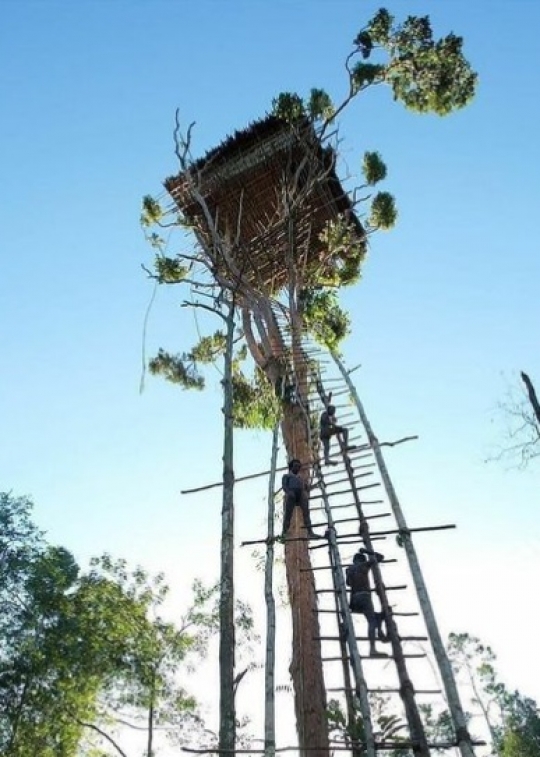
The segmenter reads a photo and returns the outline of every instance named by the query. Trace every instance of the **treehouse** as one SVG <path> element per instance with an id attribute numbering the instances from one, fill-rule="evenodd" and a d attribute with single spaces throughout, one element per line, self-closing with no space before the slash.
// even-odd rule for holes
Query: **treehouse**
<path id="1" fill-rule="evenodd" d="M 214 249 L 215 232 L 229 244 L 232 258 L 243 279 L 265 295 L 274 295 L 287 285 L 291 277 L 291 265 L 298 272 L 316 272 L 318 279 L 340 263 L 345 265 L 348 249 L 365 252 L 365 232 L 354 212 L 352 203 L 336 175 L 336 155 L 331 147 L 323 146 L 310 123 L 304 122 L 294 124 L 269 116 L 234 134 L 178 175 L 166 179 L 165 186 L 187 223 L 195 227 L 200 241 L 208 251 Z M 344 250 L 329 246 L 327 237 L 333 224 L 339 224 L 346 242 Z"/>

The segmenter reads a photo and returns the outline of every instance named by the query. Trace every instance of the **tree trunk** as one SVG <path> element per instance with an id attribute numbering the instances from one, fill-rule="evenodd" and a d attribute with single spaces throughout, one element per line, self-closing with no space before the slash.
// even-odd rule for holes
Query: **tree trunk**
<path id="1" fill-rule="evenodd" d="M 293 634 L 293 644 L 290 671 L 294 686 L 296 720 L 300 751 L 312 757 L 329 757 L 329 745 L 326 712 L 326 696 L 321 657 L 320 630 L 317 612 L 317 599 L 307 540 L 287 541 L 285 548 L 285 560 L 289 598 L 291 606 Z M 286 404 L 284 410 L 282 433 L 289 458 L 294 457 L 311 464 L 311 451 L 309 447 L 305 415 L 297 405 Z M 297 506 L 287 536 L 292 539 L 306 536 L 301 512 Z M 309 476 L 309 468 L 303 468 L 303 474 Z"/>
<path id="2" fill-rule="evenodd" d="M 232 368 L 235 306 L 232 300 L 227 315 L 226 346 L 224 360 L 223 395 L 224 430 L 223 467 L 222 529 L 221 544 L 220 601 L 219 605 L 220 623 L 219 665 L 220 675 L 220 709 L 219 742 L 220 753 L 227 755 L 234 753 L 236 737 L 236 721 L 234 691 L 235 639 L 234 624 L 234 479 L 233 456 L 233 403 Z"/>
<path id="3" fill-rule="evenodd" d="M 329 751 L 326 706 L 326 695 L 322 666 L 319 622 L 317 612 L 317 599 L 307 540 L 292 540 L 306 535 L 300 508 L 296 507 L 285 546 L 285 560 L 289 599 L 291 607 L 293 638 L 290 672 L 292 678 L 295 698 L 295 711 L 300 753 L 309 757 L 328 757 Z M 290 361 L 291 353 L 281 332 L 274 313 L 265 300 L 245 304 L 243 310 L 243 326 L 248 348 L 258 366 L 262 369 L 274 387 L 279 379 L 285 379 L 284 361 L 289 371 L 293 367 L 302 397 L 307 398 L 307 365 L 302 361 L 301 330 L 301 317 L 297 312 L 291 313 L 292 328 L 293 366 Z M 310 476 L 312 456 L 306 411 L 297 404 L 284 402 L 281 429 L 288 458 L 299 458 L 305 465 L 301 473 L 307 480 Z M 257 328 L 259 339 L 255 338 L 251 324 L 252 316 Z"/>

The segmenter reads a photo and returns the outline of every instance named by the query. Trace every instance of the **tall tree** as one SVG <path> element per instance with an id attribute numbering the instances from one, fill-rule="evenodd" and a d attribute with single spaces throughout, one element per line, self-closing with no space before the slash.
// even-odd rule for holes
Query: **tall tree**
<path id="1" fill-rule="evenodd" d="M 298 226 L 307 225 L 321 184 L 336 186 L 337 119 L 350 102 L 374 85 L 389 85 L 395 99 L 416 112 L 445 115 L 466 105 L 473 98 L 477 77 L 462 53 L 462 39 L 452 33 L 436 41 L 428 17 L 409 16 L 401 25 L 383 8 L 358 33 L 345 63 L 349 91 L 337 106 L 326 92 L 316 88 L 304 99 L 295 93 L 281 93 L 273 102 L 273 118 L 259 125 L 299 148 L 280 175 L 273 215 L 258 220 L 264 227 L 265 240 L 281 239 L 279 255 L 272 261 L 272 242 L 266 242 L 265 265 L 274 271 L 268 282 L 232 240 L 243 222 L 244 190 L 238 196 L 238 219 L 224 218 L 212 202 L 204 183 L 204 170 L 222 165 L 227 143 L 197 162 L 191 159 L 191 127 L 183 139 L 176 130 L 176 151 L 182 172 L 165 183 L 180 209 L 171 221 L 194 232 L 195 247 L 174 257 L 167 255 L 159 231 L 148 235 L 157 252 L 153 276 L 161 283 L 188 283 L 203 303 L 217 292 L 237 291 L 241 314 L 240 332 L 245 346 L 239 348 L 233 376 L 235 422 L 238 427 L 272 427 L 278 413 L 288 456 L 302 459 L 308 477 L 314 453 L 306 404 L 311 367 L 302 347 L 302 333 L 316 324 L 326 344 L 336 348 L 350 330 L 349 318 L 339 305 L 337 291 L 358 281 L 371 232 L 392 227 L 397 217 L 393 197 L 387 192 L 338 200 L 344 212 L 337 212 L 313 238 L 309 230 L 299 237 Z M 302 539 L 301 519 L 296 517 L 285 552 L 293 625 L 292 675 L 300 747 L 312 749 L 314 757 L 328 754 L 328 740 L 325 722 L 326 697 L 322 669 L 315 589 L 307 543 Z M 202 340 L 190 352 L 175 356 L 161 350 L 149 367 L 186 388 L 204 388 L 204 377 L 199 370 L 208 357 L 198 358 Z M 386 166 L 377 152 L 364 153 L 362 192 L 369 190 L 386 177 Z M 171 225 L 158 203 L 148 196 L 143 201 L 143 224 Z M 274 302 L 281 296 L 290 320 L 290 339 L 284 340 Z M 249 133 L 237 135 L 235 149 L 248 146 Z M 252 375 L 244 366 L 246 345 L 255 367 Z M 217 168 L 211 184 L 225 180 Z M 292 373 L 294 393 L 288 392 Z M 362 224 L 354 213 L 363 212 Z"/>

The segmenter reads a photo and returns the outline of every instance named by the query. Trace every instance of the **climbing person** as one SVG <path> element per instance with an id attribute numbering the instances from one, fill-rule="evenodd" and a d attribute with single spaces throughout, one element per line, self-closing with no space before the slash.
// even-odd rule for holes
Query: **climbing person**
<path id="1" fill-rule="evenodd" d="M 299 506 L 302 511 L 304 521 L 304 525 L 307 530 L 308 538 L 323 538 L 312 530 L 309 508 L 309 502 L 308 485 L 299 474 L 302 466 L 298 459 L 292 459 L 288 466 L 289 472 L 284 475 L 282 479 L 282 486 L 285 497 L 285 504 L 282 537 L 285 537 L 290 525 L 295 506 Z"/>
<path id="2" fill-rule="evenodd" d="M 330 404 L 320 416 L 319 435 L 323 445 L 324 457 L 324 461 L 326 465 L 338 465 L 338 461 L 330 461 L 330 443 L 331 437 L 338 434 L 342 435 L 346 452 L 355 448 L 348 445 L 348 429 L 337 424 L 335 414 L 336 410 L 335 406 Z"/>
<path id="3" fill-rule="evenodd" d="M 384 556 L 374 551 L 361 548 L 353 559 L 353 565 L 346 568 L 346 584 L 351 588 L 350 603 L 351 612 L 365 615 L 368 625 L 368 637 L 371 657 L 388 657 L 385 653 L 377 651 L 375 644 L 376 639 L 381 642 L 386 643 L 388 639 L 381 626 L 385 615 L 381 612 L 375 612 L 371 595 L 369 575 L 373 565 L 382 561 Z"/>

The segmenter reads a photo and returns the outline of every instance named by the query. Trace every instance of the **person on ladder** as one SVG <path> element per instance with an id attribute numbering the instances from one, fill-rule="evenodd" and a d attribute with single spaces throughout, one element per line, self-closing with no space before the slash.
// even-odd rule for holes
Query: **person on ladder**
<path id="1" fill-rule="evenodd" d="M 304 525 L 307 530 L 308 538 L 323 538 L 312 530 L 309 508 L 309 498 L 307 482 L 299 475 L 302 465 L 298 459 L 292 459 L 288 466 L 289 472 L 282 477 L 282 486 L 285 497 L 285 505 L 282 537 L 285 537 L 290 525 L 295 506 L 299 506 L 302 511 L 304 521 Z"/>
<path id="2" fill-rule="evenodd" d="M 347 428 L 337 424 L 335 415 L 336 409 L 334 405 L 328 405 L 326 409 L 320 416 L 319 435 L 323 445 L 324 455 L 324 461 L 326 465 L 338 465 L 338 461 L 330 461 L 330 443 L 331 437 L 340 434 L 342 437 L 346 452 L 356 447 L 348 445 L 348 437 L 349 433 Z"/>
<path id="3" fill-rule="evenodd" d="M 353 564 L 346 569 L 346 584 L 351 588 L 350 603 L 351 612 L 365 615 L 368 625 L 368 637 L 371 657 L 388 657 L 385 653 L 377 651 L 375 644 L 376 639 L 384 643 L 388 642 L 388 638 L 381 628 L 384 617 L 383 612 L 375 612 L 371 595 L 369 575 L 373 565 L 383 560 L 384 556 L 376 552 L 361 548 L 353 559 Z"/>

